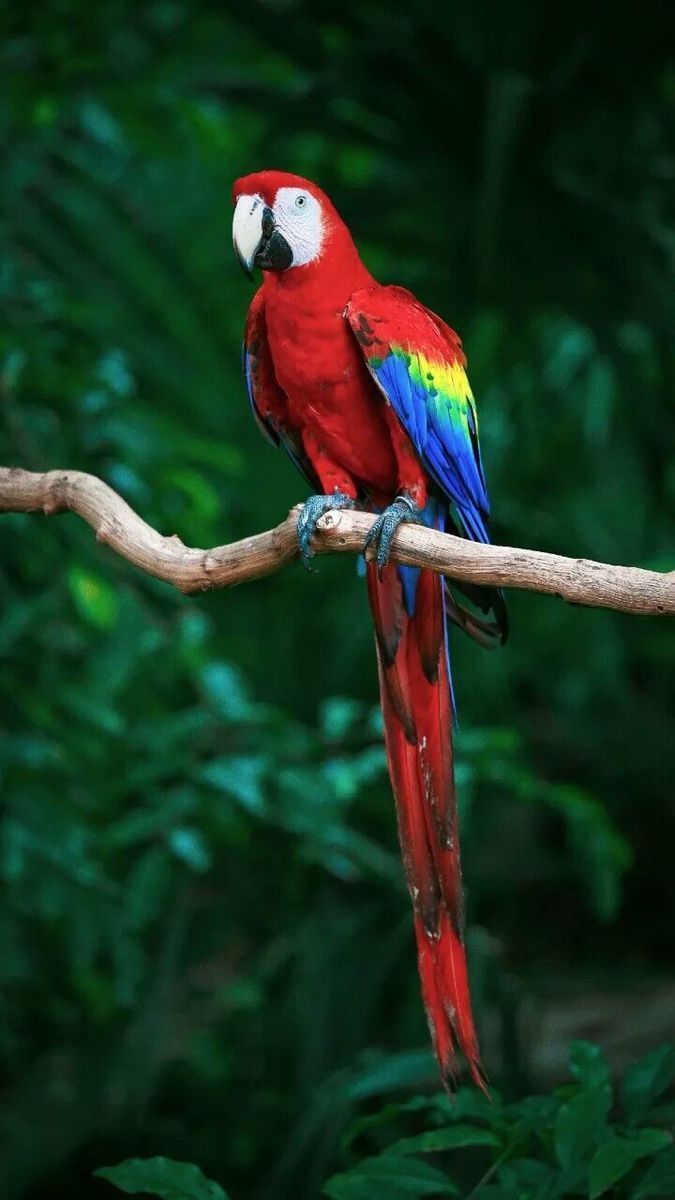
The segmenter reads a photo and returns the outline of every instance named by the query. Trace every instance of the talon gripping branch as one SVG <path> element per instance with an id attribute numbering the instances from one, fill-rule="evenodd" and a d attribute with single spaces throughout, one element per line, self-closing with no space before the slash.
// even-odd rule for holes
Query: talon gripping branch
<path id="1" fill-rule="evenodd" d="M 233 246 L 246 272 L 261 267 L 264 281 L 252 301 L 245 326 L 244 370 L 253 412 L 264 433 L 285 448 L 316 494 L 306 502 L 298 524 L 300 550 L 307 564 L 317 519 L 328 509 L 359 504 L 379 514 L 370 535 L 377 554 L 367 569 L 367 585 L 375 628 L 388 763 L 396 802 L 403 863 L 413 907 L 422 994 L 443 1079 L 447 1084 L 454 1073 L 455 1049 L 462 1050 L 475 1082 L 484 1086 L 471 1007 L 464 942 L 462 888 L 452 756 L 453 697 L 449 666 L 447 626 L 449 618 L 485 645 L 507 637 L 505 604 L 500 592 L 466 585 L 461 589 L 483 616 L 459 603 L 443 579 L 430 571 L 388 563 L 391 542 L 399 523 L 413 520 L 487 543 L 489 506 L 479 446 L 477 418 L 458 335 L 403 288 L 378 284 L 362 263 L 348 229 L 325 194 L 311 182 L 287 173 L 265 171 L 239 179 L 234 186 Z"/>

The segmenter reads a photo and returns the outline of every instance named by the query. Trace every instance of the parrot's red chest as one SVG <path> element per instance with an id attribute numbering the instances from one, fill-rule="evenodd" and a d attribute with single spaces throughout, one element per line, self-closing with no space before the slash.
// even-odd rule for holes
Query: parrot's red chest
<path id="1" fill-rule="evenodd" d="M 329 307 L 303 305 L 296 296 L 291 305 L 277 295 L 266 306 L 267 333 L 277 381 L 288 397 L 290 412 L 295 426 L 310 431 L 330 456 L 368 491 L 379 498 L 393 496 L 396 488 L 396 463 L 383 413 L 384 401 L 369 375 L 362 356 L 343 312 Z"/>

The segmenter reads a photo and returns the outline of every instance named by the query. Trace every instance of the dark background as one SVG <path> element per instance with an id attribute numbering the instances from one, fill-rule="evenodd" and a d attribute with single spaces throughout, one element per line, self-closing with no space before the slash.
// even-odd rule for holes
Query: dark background
<path id="1" fill-rule="evenodd" d="M 308 6 L 288 0 L 243 4 L 49 0 L 5 9 L 1 61 L 0 435 L 4 462 L 37 470 L 71 466 L 103 476 L 153 525 L 198 546 L 218 544 L 276 524 L 307 491 L 287 459 L 262 442 L 250 416 L 238 365 L 241 330 L 251 292 L 230 251 L 231 181 L 265 166 L 307 174 L 331 194 L 377 277 L 408 286 L 461 332 L 468 355 L 499 542 L 660 569 L 672 568 L 675 495 L 673 226 L 675 62 L 669 6 L 517 4 Z M 103 549 L 77 517 L 2 516 L 0 565 L 2 688 L 0 869 L 5 890 L 0 915 L 0 1190 L 4 1200 L 103 1195 L 89 1171 L 126 1155 L 163 1153 L 196 1162 L 240 1197 L 311 1198 L 335 1163 L 339 1138 L 357 1103 L 434 1086 L 379 730 L 372 635 L 363 590 L 350 558 L 322 559 L 316 578 L 297 567 L 233 591 L 184 599 Z M 492 655 L 457 637 L 453 649 L 461 725 L 457 748 L 474 991 L 488 1071 L 509 1096 L 556 1082 L 570 1037 L 595 1037 L 616 1066 L 673 1034 L 675 945 L 673 896 L 675 643 L 671 622 L 579 609 L 536 595 L 511 596 L 512 641 Z"/>

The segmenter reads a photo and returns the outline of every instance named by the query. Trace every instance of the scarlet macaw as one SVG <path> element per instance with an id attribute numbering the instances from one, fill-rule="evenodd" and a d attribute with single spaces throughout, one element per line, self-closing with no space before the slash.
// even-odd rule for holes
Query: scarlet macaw
<path id="1" fill-rule="evenodd" d="M 506 614 L 502 594 L 494 589 L 462 588 L 491 621 L 460 606 L 441 577 L 430 571 L 388 563 L 392 538 L 400 522 L 416 521 L 441 530 L 459 530 L 470 539 L 487 543 L 489 506 L 479 446 L 477 419 L 460 340 L 454 331 L 401 287 L 379 285 L 363 264 L 347 228 L 327 196 L 312 182 L 289 173 L 265 171 L 238 179 L 234 186 L 233 242 L 238 259 L 249 275 L 261 267 L 264 279 L 251 304 L 245 326 L 244 371 L 253 413 L 266 436 L 284 447 L 316 493 L 306 501 L 298 522 L 299 549 L 307 566 L 317 519 L 328 510 L 360 505 L 379 514 L 367 539 L 376 552 L 365 573 L 375 628 L 387 758 L 396 804 L 403 862 L 413 908 L 422 996 L 443 1081 L 451 1079 L 456 1047 L 462 1050 L 475 1081 L 484 1086 L 470 999 L 464 939 L 463 903 L 452 758 L 453 697 L 448 656 L 447 617 L 484 643 L 507 637 Z"/>

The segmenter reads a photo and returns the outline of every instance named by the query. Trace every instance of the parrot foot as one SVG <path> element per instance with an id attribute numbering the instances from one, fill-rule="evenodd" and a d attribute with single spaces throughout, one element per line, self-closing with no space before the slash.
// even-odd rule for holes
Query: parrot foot
<path id="1" fill-rule="evenodd" d="M 380 576 L 388 563 L 394 535 L 401 524 L 418 521 L 422 510 L 408 496 L 400 495 L 379 515 L 369 531 L 364 542 L 364 551 L 371 545 L 376 547 L 375 558 Z"/>
<path id="2" fill-rule="evenodd" d="M 302 562 L 306 569 L 316 574 L 309 563 L 314 554 L 311 543 L 315 533 L 318 520 L 326 513 L 332 510 L 354 508 L 355 500 L 343 493 L 337 491 L 331 494 L 318 494 L 310 496 L 304 504 L 297 523 L 297 538 Z"/>

